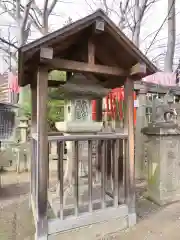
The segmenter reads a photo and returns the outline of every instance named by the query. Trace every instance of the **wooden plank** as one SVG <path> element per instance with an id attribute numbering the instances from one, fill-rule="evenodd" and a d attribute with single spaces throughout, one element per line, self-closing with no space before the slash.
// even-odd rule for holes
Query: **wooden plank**
<path id="1" fill-rule="evenodd" d="M 95 65 L 95 46 L 92 40 L 92 38 L 88 40 L 88 63 L 93 65 L 94 63 Z"/>
<path id="2" fill-rule="evenodd" d="M 105 75 L 122 76 L 127 76 L 128 74 L 128 72 L 120 68 L 116 67 L 100 65 L 95 64 L 93 65 L 88 63 L 75 61 L 62 59 L 55 58 L 51 60 L 49 59 L 41 59 L 41 62 L 47 64 L 49 69 L 65 70 L 74 72 L 89 73 L 101 74 Z"/>
<path id="3" fill-rule="evenodd" d="M 134 65 L 130 70 L 130 75 L 132 76 L 137 75 L 141 75 L 139 76 L 144 75 L 146 74 L 146 64 L 142 63 L 138 63 Z"/>
<path id="4" fill-rule="evenodd" d="M 77 216 L 68 217 L 66 220 L 54 219 L 48 221 L 48 231 L 49 235 L 57 233 L 74 229 L 78 229 L 84 226 L 91 226 L 100 223 L 106 222 L 110 220 L 111 219 L 117 219 L 122 217 L 122 219 L 127 217 L 128 215 L 128 210 L 126 205 L 123 204 L 118 207 L 111 207 L 105 208 L 107 209 L 93 211 L 93 213 L 83 213 L 79 215 L 81 216 L 75 217 Z M 61 237 L 60 237 L 56 239 L 61 239 Z"/>
<path id="5" fill-rule="evenodd" d="M 131 79 L 127 78 L 125 84 L 125 101 L 126 105 L 125 112 L 125 122 L 124 124 L 125 132 L 128 131 L 128 143 L 126 143 L 125 150 L 126 154 L 125 155 L 126 159 L 125 160 L 125 202 L 128 206 L 129 210 L 129 213 L 135 213 L 135 171 L 134 150 L 134 119 L 133 115 L 134 111 L 134 83 Z"/>
<path id="6" fill-rule="evenodd" d="M 52 80 L 48 80 L 48 87 L 50 87 L 54 88 L 52 87 L 56 88 L 60 86 L 61 85 L 65 84 L 66 82 L 67 81 L 62 81 Z"/>

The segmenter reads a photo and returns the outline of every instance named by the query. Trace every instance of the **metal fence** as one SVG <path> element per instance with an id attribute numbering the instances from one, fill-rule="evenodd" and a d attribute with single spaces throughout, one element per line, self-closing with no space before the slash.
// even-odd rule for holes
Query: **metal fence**
<path id="1" fill-rule="evenodd" d="M 0 101 L 0 141 L 9 139 L 12 135 L 15 129 L 15 120 L 16 114 L 15 110 L 17 107 L 13 105 L 6 103 L 1 103 Z"/>

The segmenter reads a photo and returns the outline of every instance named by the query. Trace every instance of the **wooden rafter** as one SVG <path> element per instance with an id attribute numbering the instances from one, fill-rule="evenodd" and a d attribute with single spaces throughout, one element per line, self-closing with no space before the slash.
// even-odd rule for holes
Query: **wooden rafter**
<path id="1" fill-rule="evenodd" d="M 116 67 L 107 66 L 94 64 L 93 65 L 88 63 L 75 61 L 62 59 L 55 58 L 53 59 L 41 59 L 41 62 L 47 65 L 49 69 L 54 69 L 70 71 L 75 72 L 88 73 L 92 73 L 105 75 L 122 76 L 127 76 L 128 74 L 128 72 L 120 68 Z"/>

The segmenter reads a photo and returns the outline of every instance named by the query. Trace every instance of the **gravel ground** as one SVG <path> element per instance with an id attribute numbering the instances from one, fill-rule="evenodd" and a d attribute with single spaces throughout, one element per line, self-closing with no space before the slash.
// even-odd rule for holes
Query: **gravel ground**
<path id="1" fill-rule="evenodd" d="M 29 202 L 28 198 L 29 186 L 29 174 L 27 173 L 16 174 L 15 172 L 5 172 L 2 177 L 2 187 L 0 190 L 0 240 L 33 240 L 34 231 L 35 231 L 33 223 L 32 213 L 29 209 Z M 147 200 L 142 197 L 145 187 L 144 183 L 139 182 L 137 185 L 137 203 L 138 223 L 133 229 L 129 229 L 123 232 L 117 234 L 113 234 L 113 237 L 109 236 L 107 240 L 113 239 L 130 240 L 157 240 L 161 239 L 166 240 L 180 240 L 180 203 L 175 203 L 171 205 L 167 206 L 163 208 L 158 206 Z M 54 172 L 50 175 L 53 180 Z"/>
<path id="2" fill-rule="evenodd" d="M 33 240 L 33 237 L 28 237 L 33 235 L 34 231 L 33 220 L 31 212 L 29 208 L 28 192 L 29 192 L 28 173 L 19 174 L 19 175 L 13 172 L 3 173 L 2 180 L 2 187 L 0 190 L 0 240 L 24 240 L 26 239 Z"/>

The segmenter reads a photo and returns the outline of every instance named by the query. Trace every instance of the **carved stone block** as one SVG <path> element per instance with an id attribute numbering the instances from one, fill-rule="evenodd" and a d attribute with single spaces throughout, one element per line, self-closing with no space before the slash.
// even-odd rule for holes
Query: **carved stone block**
<path id="1" fill-rule="evenodd" d="M 146 145 L 147 151 L 146 156 L 147 154 L 148 170 L 148 195 L 150 199 L 161 205 L 169 203 L 180 199 L 180 134 L 172 135 L 163 135 L 162 130 L 160 135 L 156 135 L 152 134 L 151 136 L 148 131 L 148 144 Z"/>

